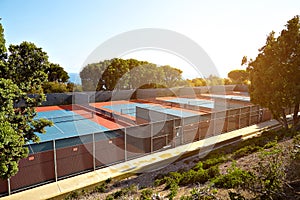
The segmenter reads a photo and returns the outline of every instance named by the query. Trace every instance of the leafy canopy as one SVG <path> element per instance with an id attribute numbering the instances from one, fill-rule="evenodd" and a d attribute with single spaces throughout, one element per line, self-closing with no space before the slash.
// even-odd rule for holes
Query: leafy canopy
<path id="1" fill-rule="evenodd" d="M 109 90 L 111 91 L 115 89 L 133 89 L 142 88 L 173 87 L 179 86 L 187 84 L 182 80 L 182 71 L 167 65 L 158 67 L 156 64 L 150 63 L 146 61 L 140 61 L 133 59 L 129 59 L 125 60 L 123 59 L 115 58 L 110 60 L 105 60 L 98 63 L 89 64 L 80 72 L 80 76 L 82 81 L 83 90 L 89 91 Z"/>
<path id="2" fill-rule="evenodd" d="M 44 127 L 52 125 L 52 122 L 44 119 L 35 119 L 36 114 L 35 107 L 39 106 L 45 99 L 42 88 L 43 82 L 47 81 L 47 74 L 44 72 L 49 68 L 48 55 L 40 48 L 36 47 L 33 43 L 23 42 L 19 45 L 10 45 L 7 52 L 2 25 L 0 22 L 0 103 L 1 107 L 0 114 L 0 178 L 5 179 L 10 177 L 16 174 L 18 170 L 18 164 L 19 160 L 27 156 L 29 150 L 23 146 L 30 140 L 35 142 L 40 141 L 36 133 L 44 133 L 45 131 Z"/>
<path id="3" fill-rule="evenodd" d="M 259 53 L 255 60 L 250 60 L 247 69 L 250 74 L 250 78 L 251 84 L 249 90 L 252 102 L 267 108 L 271 111 L 275 119 L 282 123 L 285 128 L 288 128 L 286 116 L 287 112 L 294 109 L 293 118 L 294 126 L 299 123 L 299 114 L 298 116 L 300 97 L 300 50 L 300 29 L 299 16 L 296 16 L 288 21 L 285 29 L 283 29 L 278 37 L 275 37 L 275 33 L 271 32 L 267 38 L 266 43 L 259 51 Z M 246 62 L 244 56 L 242 63 Z"/>

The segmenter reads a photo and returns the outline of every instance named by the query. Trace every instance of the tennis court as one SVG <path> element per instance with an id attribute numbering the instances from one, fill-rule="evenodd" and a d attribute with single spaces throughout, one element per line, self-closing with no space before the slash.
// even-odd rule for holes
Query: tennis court
<path id="1" fill-rule="evenodd" d="M 149 104 L 137 103 L 128 103 L 126 104 L 116 104 L 103 106 L 103 108 L 105 108 L 110 110 L 114 113 L 120 114 L 123 115 L 128 115 L 134 117 L 136 117 L 136 107 L 139 107 L 158 112 L 162 113 L 179 117 L 188 117 L 195 116 L 199 115 L 199 113 L 185 110 L 176 108 L 171 108 L 158 105 Z"/>
<path id="2" fill-rule="evenodd" d="M 246 96 L 232 95 L 228 95 L 212 94 L 201 94 L 204 96 L 214 98 L 218 98 L 230 100 L 236 100 L 241 101 L 250 102 L 250 97 Z"/>
<path id="3" fill-rule="evenodd" d="M 213 109 L 215 104 L 214 103 L 213 101 L 201 99 L 197 99 L 183 98 L 174 98 L 170 99 L 165 99 L 163 100 L 169 102 L 173 103 L 189 105 L 203 107 Z"/>
<path id="4" fill-rule="evenodd" d="M 48 119 L 54 122 L 54 125 L 50 127 L 46 127 L 46 134 L 42 134 L 38 133 L 37 134 L 40 138 L 40 142 L 48 141 L 65 138 L 83 135 L 110 130 L 105 127 L 98 124 L 91 120 L 94 118 L 94 114 L 90 112 L 81 112 L 81 114 L 78 114 L 70 110 L 52 110 L 48 111 L 38 112 L 36 119 L 43 118 Z"/>

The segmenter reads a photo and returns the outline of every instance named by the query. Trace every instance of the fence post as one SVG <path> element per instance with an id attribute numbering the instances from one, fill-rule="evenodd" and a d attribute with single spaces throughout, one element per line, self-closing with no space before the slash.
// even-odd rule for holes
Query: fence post
<path id="1" fill-rule="evenodd" d="M 181 145 L 185 144 L 184 143 L 184 130 L 185 126 L 184 119 L 185 118 L 181 117 L 182 124 L 181 137 Z"/>
<path id="2" fill-rule="evenodd" d="M 238 118 L 239 116 L 238 121 L 238 129 L 242 128 L 241 127 L 241 123 L 240 125 L 241 121 L 241 108 L 239 109 L 239 113 Z"/>
<path id="3" fill-rule="evenodd" d="M 95 155 L 96 157 L 95 152 L 95 137 L 94 133 L 92 133 L 93 147 L 92 145 L 93 151 L 93 166 L 94 172 L 96 169 L 96 164 Z"/>
<path id="4" fill-rule="evenodd" d="M 153 152 L 153 124 L 154 123 L 150 122 L 150 142 L 151 148 L 150 146 L 151 150 L 150 150 L 152 154 Z"/>
<path id="5" fill-rule="evenodd" d="M 251 124 L 252 112 L 252 106 L 249 106 L 249 125 L 248 126 L 252 125 Z"/>
<path id="6" fill-rule="evenodd" d="M 54 167 L 55 179 L 56 183 L 58 181 L 57 168 L 57 162 L 56 149 L 55 140 L 53 140 L 53 147 L 54 161 Z"/>
<path id="7" fill-rule="evenodd" d="M 125 132 L 124 137 L 124 149 L 125 149 L 124 153 L 125 157 L 125 161 L 127 161 L 127 129 L 125 126 L 124 134 Z"/>
<path id="8" fill-rule="evenodd" d="M 10 178 L 7 179 L 8 187 L 8 195 L 11 195 L 11 189 Z"/>
<path id="9" fill-rule="evenodd" d="M 226 128 L 226 132 L 229 132 L 229 124 L 230 114 L 230 110 L 229 112 L 227 109 L 225 118 Z"/>

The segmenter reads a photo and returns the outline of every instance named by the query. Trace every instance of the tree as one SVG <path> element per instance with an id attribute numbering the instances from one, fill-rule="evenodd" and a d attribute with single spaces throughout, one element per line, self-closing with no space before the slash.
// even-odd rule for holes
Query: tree
<path id="1" fill-rule="evenodd" d="M 46 99 L 42 91 L 42 83 L 47 80 L 47 75 L 45 72 L 48 66 L 48 59 L 47 55 L 41 48 L 37 48 L 33 43 L 24 42 L 19 45 L 12 45 L 8 48 L 9 52 L 6 51 L 2 25 L 0 22 L 0 103 L 1 107 L 0 114 L 0 178 L 6 179 L 17 173 L 17 165 L 20 159 L 26 157 L 29 150 L 22 146 L 29 141 L 38 142 L 39 139 L 36 133 L 44 133 L 45 131 L 44 127 L 52 125 L 52 122 L 44 119 L 35 120 L 36 113 L 35 107 L 40 105 Z M 27 95 L 34 92 L 34 95 Z"/>
<path id="2" fill-rule="evenodd" d="M 97 91 L 102 90 L 127 89 L 136 89 L 142 86 L 151 87 L 173 87 L 183 85 L 181 74 L 183 74 L 181 70 L 167 66 L 157 67 L 157 65 L 146 61 L 140 61 L 133 59 L 129 59 L 125 60 L 123 59 L 116 58 L 109 60 L 105 60 L 98 63 L 89 64 L 80 72 L 80 76 L 82 81 L 83 90 Z"/>
<path id="3" fill-rule="evenodd" d="M 214 75 L 210 75 L 206 80 L 207 81 L 207 85 L 211 86 L 220 85 L 224 85 L 224 81 L 223 79 L 219 77 Z"/>
<path id="4" fill-rule="evenodd" d="M 228 77 L 231 79 L 234 84 L 245 84 L 249 79 L 249 73 L 245 70 L 233 70 L 228 73 Z"/>
<path id="5" fill-rule="evenodd" d="M 163 70 L 164 75 L 163 78 L 163 84 L 165 84 L 168 88 L 172 87 L 176 87 L 177 86 L 181 84 L 179 84 L 182 80 L 182 71 L 180 69 L 174 68 L 168 65 L 167 65 L 159 67 Z"/>
<path id="6" fill-rule="evenodd" d="M 206 86 L 207 84 L 206 80 L 203 78 L 195 78 L 191 80 L 186 80 L 188 81 L 190 86 L 193 87 Z"/>
<path id="7" fill-rule="evenodd" d="M 43 52 L 41 48 L 36 47 L 35 44 L 28 42 L 23 42 L 19 45 L 10 45 L 8 49 L 9 51 L 9 56 L 5 66 L 1 69 L 1 77 L 6 79 L 10 79 L 23 91 L 27 93 L 42 93 L 42 83 L 47 81 L 47 76 L 46 71 L 49 67 L 48 57 L 46 52 Z"/>
<path id="8" fill-rule="evenodd" d="M 58 64 L 56 64 L 50 63 L 50 65 L 48 69 L 47 68 L 46 73 L 48 76 L 48 80 L 49 82 L 53 82 L 66 83 L 70 77 L 69 77 L 68 73 L 64 70 L 65 69 Z"/>
<path id="9" fill-rule="evenodd" d="M 251 100 L 253 103 L 258 104 L 269 109 L 272 113 L 274 118 L 280 122 L 287 130 L 288 124 L 286 116 L 288 110 L 294 110 L 293 117 L 293 125 L 296 126 L 299 122 L 299 114 L 298 116 L 300 97 L 300 50 L 300 31 L 299 16 L 296 16 L 287 22 L 286 29 L 282 30 L 279 36 L 275 38 L 275 33 L 271 32 L 267 38 L 266 43 L 259 51 L 259 53 L 255 60 L 250 60 L 247 69 L 250 74 L 250 81 L 251 83 L 249 89 Z M 245 56 L 243 59 L 243 63 L 245 63 Z"/>

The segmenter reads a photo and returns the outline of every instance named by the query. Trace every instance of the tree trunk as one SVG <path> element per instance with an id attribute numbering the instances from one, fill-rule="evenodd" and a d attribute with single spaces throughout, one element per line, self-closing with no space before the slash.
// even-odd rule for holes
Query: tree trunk
<path id="1" fill-rule="evenodd" d="M 288 124 L 286 116 L 285 109 L 282 109 L 282 121 L 285 129 L 287 130 L 288 128 Z"/>
<path id="2" fill-rule="evenodd" d="M 293 125 L 296 126 L 299 122 L 299 118 L 298 114 L 299 110 L 299 103 L 298 101 L 295 105 L 294 109 L 293 120 Z"/>

